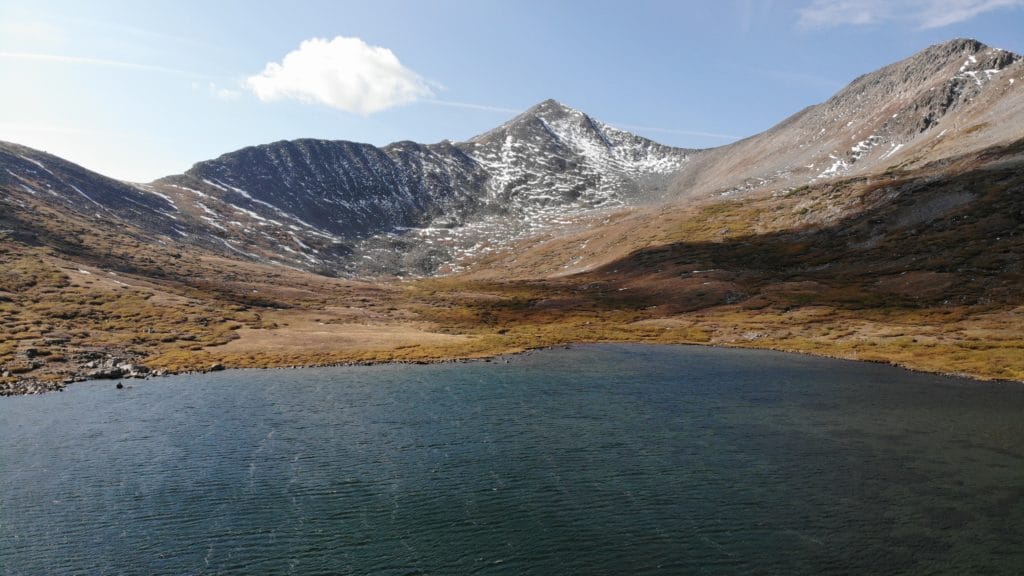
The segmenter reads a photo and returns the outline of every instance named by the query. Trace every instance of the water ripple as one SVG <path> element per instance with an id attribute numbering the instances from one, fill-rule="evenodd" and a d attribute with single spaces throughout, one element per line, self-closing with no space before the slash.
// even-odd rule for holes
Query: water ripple
<path id="1" fill-rule="evenodd" d="M 118 393 L 109 383 L 76 384 L 63 394 L 0 400 L 0 574 L 10 574 L 691 574 L 1019 574 L 1024 572 L 1024 423 L 1024 391 L 1016 387 L 913 374 L 887 367 L 752 351 L 636 346 L 596 346 L 531 354 L 499 363 L 223 373 L 155 380 Z"/>

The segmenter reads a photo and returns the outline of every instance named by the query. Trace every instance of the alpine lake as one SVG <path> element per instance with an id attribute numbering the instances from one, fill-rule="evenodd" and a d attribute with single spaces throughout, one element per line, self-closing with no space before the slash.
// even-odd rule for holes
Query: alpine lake
<path id="1" fill-rule="evenodd" d="M 1024 574 L 1024 385 L 920 374 L 888 366 L 761 351 L 674 346 L 587 345 L 474 362 L 218 372 L 127 382 L 121 391 L 111 381 L 74 384 L 63 393 L 0 399 L 0 575 L 72 574 L 338 574 L 383 575 L 537 574 L 1013 574 Z"/>

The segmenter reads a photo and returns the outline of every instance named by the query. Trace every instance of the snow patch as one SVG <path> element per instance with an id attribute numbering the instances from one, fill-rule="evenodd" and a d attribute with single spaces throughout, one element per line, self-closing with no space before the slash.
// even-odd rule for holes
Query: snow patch
<path id="1" fill-rule="evenodd" d="M 227 229 L 214 219 L 208 216 L 200 216 L 201 219 L 205 221 L 210 225 L 216 228 L 225 231 Z"/>
<path id="2" fill-rule="evenodd" d="M 169 186 L 190 192 L 201 197 L 205 198 L 209 198 L 209 195 L 197 190 L 187 187 L 174 184 L 169 184 Z"/>
<path id="3" fill-rule="evenodd" d="M 100 207 L 105 209 L 105 207 L 86 194 L 81 190 L 77 187 L 69 183 L 66 184 L 80 195 L 87 199 L 87 200 Z"/>
<path id="4" fill-rule="evenodd" d="M 239 253 L 256 260 L 261 260 L 261 257 L 252 253 L 244 251 L 232 245 L 229 240 L 223 238 L 219 238 L 224 245 L 228 248 L 235 252 Z"/>
<path id="5" fill-rule="evenodd" d="M 832 165 L 818 175 L 818 178 L 829 178 L 844 173 L 850 169 L 850 164 L 843 159 L 831 154 L 828 157 L 834 161 Z"/>
<path id="6" fill-rule="evenodd" d="M 902 148 L 904 147 L 904 144 L 899 144 L 893 143 L 889 151 L 888 151 L 878 159 L 882 160 L 886 159 L 898 152 Z"/>
<path id="7" fill-rule="evenodd" d="M 48 173 L 52 176 L 55 176 L 53 172 L 48 169 L 45 165 L 38 161 L 20 154 L 18 154 L 19 157 L 37 166 L 41 169 Z"/>
<path id="8" fill-rule="evenodd" d="M 134 186 L 138 189 L 142 191 L 159 197 L 167 202 L 175 211 L 179 211 L 178 207 L 172 198 L 165 194 L 158 191 L 150 185 L 142 184 L 135 184 Z"/>
<path id="9" fill-rule="evenodd" d="M 228 189 L 214 182 L 207 179 L 202 179 L 202 181 L 212 187 L 222 191 L 226 192 L 229 190 Z"/>
<path id="10" fill-rule="evenodd" d="M 858 143 L 851 148 L 851 162 L 855 162 L 859 160 L 869 151 L 880 143 L 881 139 L 876 135 L 871 135 L 866 139 Z"/>

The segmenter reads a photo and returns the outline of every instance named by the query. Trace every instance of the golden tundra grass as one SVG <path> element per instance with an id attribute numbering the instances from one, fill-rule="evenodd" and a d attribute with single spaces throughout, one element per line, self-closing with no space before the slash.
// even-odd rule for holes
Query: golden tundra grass
<path id="1" fill-rule="evenodd" d="M 0 237 L 0 367 L 12 373 L 5 381 L 26 377 L 59 380 L 76 373 L 78 360 L 91 352 L 120 355 L 171 372 L 204 369 L 217 362 L 229 367 L 260 367 L 394 361 L 420 362 L 488 356 L 539 347 L 586 342 L 680 343 L 765 348 L 898 364 L 912 369 L 1024 381 L 1024 221 L 1024 173 L 1011 166 L 994 170 L 958 168 L 958 177 L 927 180 L 928 173 L 902 173 L 774 192 L 745 199 L 690 206 L 662 214 L 640 210 L 608 217 L 606 224 L 566 240 L 554 238 L 530 248 L 485 259 L 473 274 L 440 278 L 372 283 L 330 279 L 281 268 L 228 260 L 198 251 L 158 250 L 139 241 L 89 229 L 85 222 L 64 221 L 49 243 L 84 250 L 81 237 L 100 247 L 75 259 L 54 248 L 34 247 Z M 563 275 L 567 262 L 576 262 L 577 273 Z"/>

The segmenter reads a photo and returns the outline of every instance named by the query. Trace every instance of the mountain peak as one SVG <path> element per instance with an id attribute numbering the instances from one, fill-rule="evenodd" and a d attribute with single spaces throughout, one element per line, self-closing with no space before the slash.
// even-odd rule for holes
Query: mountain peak
<path id="1" fill-rule="evenodd" d="M 564 113 L 578 112 L 579 111 L 562 103 L 554 99 L 549 98 L 529 108 L 524 114 L 534 114 L 534 115 L 553 112 Z"/>
<path id="2" fill-rule="evenodd" d="M 962 71 L 980 66 L 984 69 L 999 70 L 1020 59 L 1020 55 L 1003 49 L 991 47 L 977 40 L 969 38 L 958 38 L 930 46 L 904 60 L 893 64 L 880 70 L 881 71 L 899 67 L 926 70 L 937 70 L 947 66 L 955 66 Z"/>
<path id="3" fill-rule="evenodd" d="M 511 126 L 524 123 L 534 123 L 538 119 L 548 121 L 576 116 L 581 118 L 589 116 L 583 112 L 566 105 L 554 99 L 549 98 L 529 108 L 516 116 L 503 125 L 502 127 Z"/>
<path id="4" fill-rule="evenodd" d="M 1003 58 L 1016 59 L 1017 55 L 1008 51 L 991 47 L 975 39 L 969 38 L 956 38 L 951 40 L 930 46 L 911 56 L 907 61 L 918 63 L 922 62 L 939 63 L 985 53 L 996 55 L 1002 55 Z"/>
<path id="5" fill-rule="evenodd" d="M 1001 70 L 1019 60 L 1021 56 L 1005 50 L 990 47 L 976 40 L 967 38 L 958 38 L 930 46 L 902 60 L 857 78 L 832 98 L 831 103 L 841 102 L 853 96 L 863 106 L 866 91 L 872 92 L 884 99 L 920 97 L 920 93 L 939 90 L 942 94 L 949 93 L 949 100 L 972 97 L 976 91 L 972 88 L 980 88 Z"/>
<path id="6" fill-rule="evenodd" d="M 969 50 L 975 52 L 988 48 L 984 43 L 972 38 L 955 38 L 926 48 L 923 52 L 925 52 L 931 49 L 939 48 L 951 50 Z"/>

